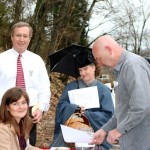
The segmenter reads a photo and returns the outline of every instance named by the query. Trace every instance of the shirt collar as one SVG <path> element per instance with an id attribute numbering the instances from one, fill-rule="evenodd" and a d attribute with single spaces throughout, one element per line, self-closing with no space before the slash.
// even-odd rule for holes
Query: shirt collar
<path id="1" fill-rule="evenodd" d="M 96 78 L 94 81 L 88 84 L 88 85 L 83 82 L 83 80 L 80 80 L 79 83 L 79 87 L 81 88 L 88 87 L 95 86 L 97 82 Z"/>
<path id="2" fill-rule="evenodd" d="M 115 66 L 113 72 L 114 70 L 114 74 L 115 73 L 119 72 L 125 60 L 128 53 L 128 51 L 124 50 L 123 51 L 123 52 L 117 65 Z"/>
<path id="3" fill-rule="evenodd" d="M 13 47 L 12 49 L 12 53 L 13 51 L 14 55 L 16 55 L 17 58 L 19 54 Z M 27 52 L 27 50 L 25 50 L 22 54 L 21 52 L 22 58 L 24 58 Z"/>

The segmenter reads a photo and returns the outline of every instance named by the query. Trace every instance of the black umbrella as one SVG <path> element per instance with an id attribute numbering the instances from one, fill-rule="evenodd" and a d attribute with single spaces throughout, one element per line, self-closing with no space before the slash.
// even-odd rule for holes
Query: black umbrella
<path id="1" fill-rule="evenodd" d="M 52 72 L 56 72 L 65 74 L 69 76 L 71 76 L 77 78 L 80 76 L 79 73 L 78 68 L 76 62 L 76 55 L 83 52 L 89 50 L 87 51 L 91 51 L 91 48 L 84 47 L 79 45 L 73 44 L 69 46 L 54 53 L 49 55 L 48 57 L 50 61 L 50 71 Z"/>

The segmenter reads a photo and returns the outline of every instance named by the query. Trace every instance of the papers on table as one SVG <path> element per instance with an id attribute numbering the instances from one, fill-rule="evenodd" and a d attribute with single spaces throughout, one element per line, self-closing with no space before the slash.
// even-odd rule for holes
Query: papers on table
<path id="1" fill-rule="evenodd" d="M 97 108 L 100 107 L 99 100 L 98 91 L 97 86 L 92 86 L 94 87 L 89 87 L 85 88 L 77 89 L 69 91 L 68 92 L 69 97 L 71 105 L 72 104 L 74 104 L 85 107 L 85 109 L 93 108 Z"/>
<path id="2" fill-rule="evenodd" d="M 93 133 L 89 133 L 85 131 L 82 131 L 75 129 L 62 125 L 61 124 L 61 128 L 63 136 L 65 142 L 70 143 L 88 143 L 90 142 L 93 135 Z"/>

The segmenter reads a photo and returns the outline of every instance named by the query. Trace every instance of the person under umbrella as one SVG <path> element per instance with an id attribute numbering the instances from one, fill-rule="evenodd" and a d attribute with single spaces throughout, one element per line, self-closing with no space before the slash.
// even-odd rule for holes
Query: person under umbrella
<path id="1" fill-rule="evenodd" d="M 96 77 L 99 71 L 97 71 L 93 56 L 91 51 L 88 50 L 77 54 L 76 58 L 77 66 L 79 70 L 80 77 L 77 81 L 79 82 L 73 81 L 66 86 L 60 98 L 56 108 L 55 127 L 54 133 L 54 137 L 50 147 L 56 147 L 67 146 L 63 139 L 61 131 L 60 124 L 64 124 L 69 118 L 72 114 L 78 110 L 85 115 L 88 119 L 92 128 L 93 128 L 94 132 L 96 131 L 107 122 L 112 116 L 114 112 L 114 107 L 111 95 L 111 93 L 107 86 L 106 86 L 96 79 Z M 84 107 L 81 107 L 75 104 L 71 104 L 69 99 L 68 92 L 68 91 L 76 89 L 79 87 L 80 88 L 92 87 L 93 86 L 97 86 L 99 98 L 100 106 L 99 108 L 84 109 Z M 107 150 L 111 148 L 111 145 L 105 141 L 99 146 L 99 150 Z"/>

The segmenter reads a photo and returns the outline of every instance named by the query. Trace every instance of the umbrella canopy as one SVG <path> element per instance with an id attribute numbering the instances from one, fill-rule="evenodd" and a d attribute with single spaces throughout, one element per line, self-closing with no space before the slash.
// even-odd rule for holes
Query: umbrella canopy
<path id="1" fill-rule="evenodd" d="M 80 76 L 79 73 L 77 65 L 76 56 L 80 53 L 84 52 L 85 51 L 92 51 L 92 49 L 90 48 L 84 47 L 79 45 L 73 44 L 69 46 L 54 53 L 49 55 L 48 57 L 50 62 L 50 71 L 52 72 L 56 72 L 66 74 L 66 75 L 71 76 L 77 78 Z"/>

